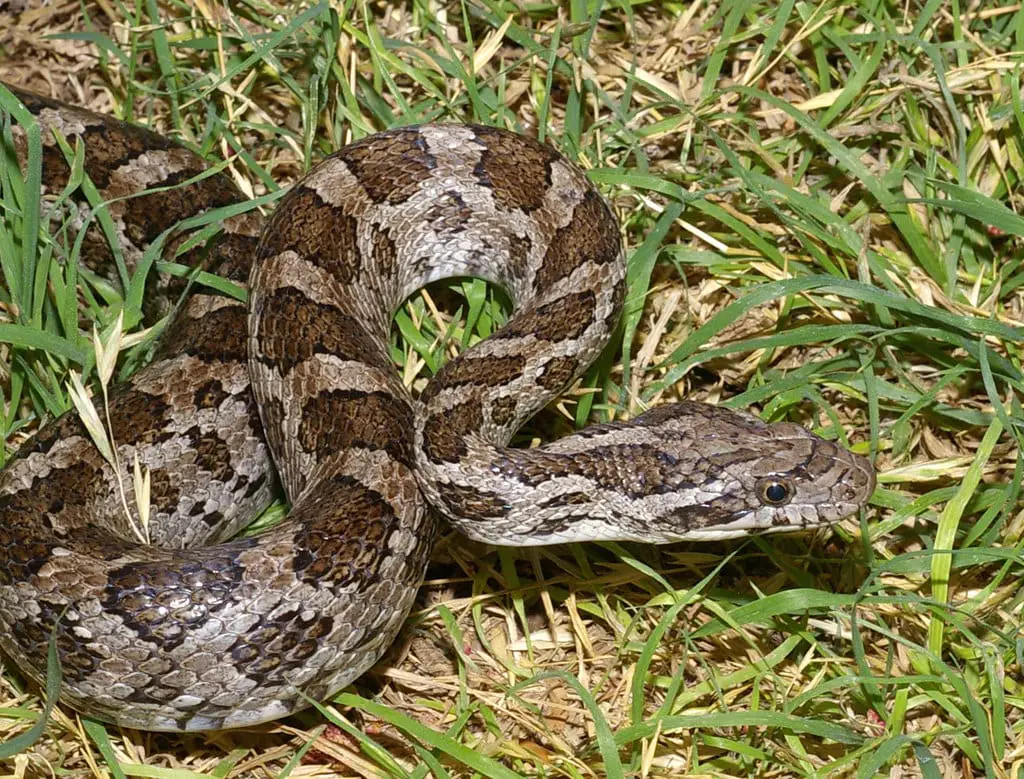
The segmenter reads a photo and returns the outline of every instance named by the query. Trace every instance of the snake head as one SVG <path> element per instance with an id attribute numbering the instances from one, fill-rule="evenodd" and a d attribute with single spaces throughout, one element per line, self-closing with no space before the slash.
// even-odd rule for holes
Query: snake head
<path id="1" fill-rule="evenodd" d="M 471 479 L 481 485 L 487 477 L 488 491 L 446 488 L 450 520 L 465 534 L 490 544 L 524 546 L 566 542 L 608 540 L 665 543 L 686 540 L 714 540 L 754 534 L 813 528 L 838 521 L 866 505 L 875 487 L 875 473 L 869 461 L 792 423 L 769 424 L 748 413 L 689 401 L 657 407 L 630 421 L 595 425 L 537 448 L 488 450 L 481 445 L 474 460 L 485 464 L 486 472 Z M 489 518 L 479 519 L 480 507 L 489 511 Z M 459 513 L 463 504 L 474 510 Z"/>
<path id="2" fill-rule="evenodd" d="M 667 457 L 675 463 L 676 476 L 664 473 L 665 486 L 678 481 L 679 489 L 661 496 L 674 507 L 650 518 L 663 541 L 727 538 L 751 534 L 811 528 L 833 523 L 856 512 L 867 503 L 875 487 L 875 473 L 870 461 L 793 423 L 767 423 L 748 413 L 687 402 L 663 407 L 637 418 L 640 425 L 661 431 Z"/>

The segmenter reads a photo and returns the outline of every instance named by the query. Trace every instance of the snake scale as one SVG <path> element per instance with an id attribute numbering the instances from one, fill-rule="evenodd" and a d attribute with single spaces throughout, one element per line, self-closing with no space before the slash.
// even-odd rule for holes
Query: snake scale
<path id="1" fill-rule="evenodd" d="M 184 300 L 153 361 L 112 393 L 109 422 L 132 512 L 131 468 L 136 457 L 151 474 L 150 545 L 132 537 L 116 472 L 103 460 L 73 412 L 46 425 L 22 446 L 0 476 L 0 643 L 29 678 L 44 677 L 47 643 L 54 630 L 63 672 L 62 701 L 96 718 L 139 729 L 196 731 L 250 725 L 280 717 L 336 693 L 373 665 L 396 636 L 422 580 L 436 531 L 435 512 L 468 536 L 494 544 L 527 545 L 600 539 L 664 542 L 813 527 L 838 520 L 863 506 L 875 485 L 869 462 L 792 424 L 766 424 L 751 415 L 693 402 L 660 406 L 627 423 L 598 424 L 532 450 L 506 447 L 518 427 L 578 378 L 609 340 L 625 296 L 625 265 L 618 225 L 609 207 L 580 170 L 547 145 L 495 128 L 448 124 L 403 127 L 363 138 L 321 161 L 282 198 L 264 228 L 253 212 L 224 219 L 219 237 L 205 247 L 190 247 L 171 228 L 182 220 L 243 199 L 225 173 L 209 174 L 204 160 L 159 134 L 25 92 L 16 92 L 43 130 L 43 189 L 51 198 L 68 187 L 69 168 L 55 136 L 84 148 L 84 170 L 107 205 L 127 268 L 134 269 L 148 245 L 168 230 L 167 251 L 181 250 L 177 260 L 249 285 L 249 307 L 200 286 Z M 416 400 L 404 387 L 387 348 L 393 313 L 409 295 L 430 281 L 457 276 L 483 277 L 509 292 L 515 308 L 506 326 L 445 365 Z M 278 491 L 278 479 L 292 507 L 284 521 L 255 537 L 232 538 Z M 83 231 L 81 262 L 100 275 L 116 266 L 110 244 L 96 229 Z M 8 154 L 25 163 L 26 133 L 15 125 Z M 89 203 L 80 198 L 70 221 L 90 225 Z M 153 295 L 175 297 L 180 281 L 158 281 Z"/>

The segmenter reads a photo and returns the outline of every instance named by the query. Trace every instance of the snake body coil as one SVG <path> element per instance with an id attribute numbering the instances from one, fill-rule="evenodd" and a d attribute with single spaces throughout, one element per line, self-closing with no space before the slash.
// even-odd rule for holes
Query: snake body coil
<path id="1" fill-rule="evenodd" d="M 153 361 L 111 398 L 111 432 L 123 474 L 105 463 L 73 413 L 50 423 L 24 445 L 0 476 L 0 642 L 9 656 L 37 681 L 44 673 L 47 642 L 54 628 L 63 668 L 63 700 L 90 715 L 122 725 L 153 730 L 204 730 L 252 724 L 283 716 L 350 683 L 376 661 L 397 634 L 424 574 L 436 529 L 429 504 L 469 535 L 492 543 L 522 545 L 594 539 L 661 541 L 723 537 L 824 524 L 854 512 L 871 494 L 875 478 L 868 462 L 791 424 L 768 425 L 746 414 L 690 402 L 657 408 L 628 423 L 600 424 L 531 451 L 505 447 L 518 427 L 577 378 L 607 342 L 625 295 L 625 274 L 618 225 L 603 199 L 579 170 L 546 145 L 495 128 L 428 124 L 385 132 L 353 143 L 320 163 L 283 198 L 263 231 L 253 215 L 229 218 L 208 255 L 194 248 L 178 259 L 250 285 L 250 308 L 202 289 L 186 300 Z M 184 218 L 242 200 L 225 175 L 209 175 L 198 157 L 153 133 L 26 93 L 17 93 L 44 130 L 44 192 L 61 194 L 70 174 L 54 134 L 85 146 L 84 169 L 108 205 L 129 272 L 147 246 Z M 508 290 L 516 310 L 505 327 L 445 366 L 415 401 L 401 382 L 387 349 L 393 312 L 417 287 L 450 276 L 481 276 Z M 135 541 L 123 508 L 121 482 L 132 512 L 131 470 L 136 458 L 151 473 L 150 545 Z M 257 537 L 227 540 L 275 494 L 275 471 L 292 505 L 287 519 Z M 116 266 L 107 241 L 90 229 L 83 236 L 82 262 L 100 273 Z M 15 127 L 15 154 L 25 164 L 26 136 Z M 87 226 L 91 212 L 85 199 L 77 205 L 77 221 Z M 181 247 L 183 236 L 170 232 L 168 248 Z M 179 290 L 162 281 L 165 297 Z"/>

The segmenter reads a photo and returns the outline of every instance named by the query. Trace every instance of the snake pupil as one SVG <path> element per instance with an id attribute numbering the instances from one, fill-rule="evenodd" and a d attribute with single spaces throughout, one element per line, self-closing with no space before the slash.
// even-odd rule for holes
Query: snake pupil
<path id="1" fill-rule="evenodd" d="M 764 487 L 763 491 L 763 495 L 766 502 L 776 505 L 780 505 L 786 502 L 790 495 L 790 490 L 787 484 L 779 482 L 771 482 Z"/>

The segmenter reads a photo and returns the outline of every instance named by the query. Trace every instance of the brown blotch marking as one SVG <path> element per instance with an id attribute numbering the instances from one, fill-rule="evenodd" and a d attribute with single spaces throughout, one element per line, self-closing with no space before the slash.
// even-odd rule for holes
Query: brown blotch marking
<path id="1" fill-rule="evenodd" d="M 178 155 L 177 161 L 185 166 L 169 174 L 162 180 L 147 182 L 147 189 L 171 187 L 163 192 L 139 195 L 145 189 L 132 192 L 138 196 L 122 200 L 123 218 L 129 238 L 138 245 L 149 243 L 163 231 L 186 218 L 213 208 L 240 202 L 244 199 L 229 177 L 223 174 L 212 175 L 197 181 L 190 181 L 207 169 L 205 163 L 190 152 Z M 84 170 L 102 193 L 112 184 L 114 172 L 118 172 L 118 196 L 128 194 L 120 191 L 125 171 L 120 169 L 134 165 L 141 170 L 153 170 L 152 166 L 144 165 L 140 160 L 142 153 L 184 148 L 164 137 L 137 127 L 106 119 L 102 124 L 88 129 L 83 135 L 85 146 Z M 58 160 L 47 160 L 60 166 Z"/>
<path id="2" fill-rule="evenodd" d="M 114 173 L 120 168 L 127 165 L 147 151 L 163 151 L 181 147 L 167 138 L 138 126 L 120 122 L 111 118 L 98 116 L 97 124 L 90 126 L 83 135 L 85 145 L 84 170 L 95 185 L 102 190 L 108 186 Z M 202 168 L 198 168 L 191 175 L 195 175 Z"/>
<path id="3" fill-rule="evenodd" d="M 730 522 L 737 518 L 737 512 L 745 510 L 747 506 L 737 505 L 735 501 L 730 499 L 721 498 L 707 503 L 679 508 L 673 511 L 670 517 L 663 520 L 664 524 L 691 529 L 710 527 Z"/>
<path id="4" fill-rule="evenodd" d="M 244 362 L 247 358 L 247 314 L 244 304 L 223 306 L 211 311 L 198 318 L 186 316 L 180 317 L 169 331 L 160 349 L 160 356 L 183 352 L 206 363 L 233 363 Z"/>
<path id="5" fill-rule="evenodd" d="M 546 390 L 553 392 L 559 391 L 566 387 L 576 374 L 579 364 L 575 358 L 566 356 L 552 358 L 544 365 L 543 372 L 537 381 Z"/>
<path id="6" fill-rule="evenodd" d="M 170 473 L 164 469 L 149 471 L 150 483 L 150 507 L 161 512 L 173 512 L 177 506 L 180 498 L 180 482 L 172 480 Z"/>
<path id="7" fill-rule="evenodd" d="M 527 309 L 513 317 L 509 324 L 490 337 L 498 339 L 517 339 L 531 334 L 540 340 L 552 342 L 573 339 L 581 336 L 592 323 L 596 305 L 596 298 L 592 291 L 587 290 L 568 294 L 559 299 L 532 309 Z"/>
<path id="8" fill-rule="evenodd" d="M 598 447 L 569 455 L 547 454 L 534 452 L 524 455 L 510 449 L 495 465 L 502 474 L 534 487 L 544 483 L 555 477 L 585 476 L 598 488 L 620 491 L 634 499 L 695 487 L 691 462 L 684 468 L 670 455 L 646 444 L 624 444 Z M 623 467 L 621 463 L 629 463 L 628 467 Z"/>
<path id="9" fill-rule="evenodd" d="M 197 159 L 195 166 L 172 173 L 162 181 L 152 183 L 150 188 L 171 187 L 165 191 L 130 198 L 124 201 L 123 218 L 128 236 L 137 246 L 143 246 L 155 240 L 163 231 L 188 218 L 212 209 L 240 202 L 242 197 L 227 176 L 219 175 L 184 184 L 202 171 L 203 167 Z"/>
<path id="10" fill-rule="evenodd" d="M 62 543 L 53 532 L 46 517 L 59 513 L 67 506 L 77 506 L 94 500 L 102 486 L 100 479 L 101 469 L 86 462 L 80 462 L 66 468 L 55 470 L 46 479 L 37 479 L 31 487 L 14 493 L 0 496 L 0 584 L 13 585 L 19 582 L 29 582 L 51 558 L 52 550 Z"/>
<path id="11" fill-rule="evenodd" d="M 581 202 L 576 207 L 571 221 L 557 231 L 550 242 L 544 261 L 537 274 L 534 286 L 537 291 L 546 290 L 559 281 L 570 276 L 575 269 L 587 263 L 609 264 L 616 261 L 620 252 L 620 240 L 617 222 L 598 193 L 589 188 Z"/>
<path id="12" fill-rule="evenodd" d="M 320 640 L 333 630 L 333 619 L 315 612 L 309 616 L 303 616 L 304 610 L 296 608 L 285 611 L 273 619 L 264 617 L 259 628 L 238 639 L 229 651 L 239 673 L 256 679 L 271 674 L 278 679 L 286 670 L 299 666 L 320 647 Z M 269 663 L 268 658 L 275 658 Z"/>
<path id="13" fill-rule="evenodd" d="M 98 189 L 103 190 L 109 185 L 113 173 L 145 152 L 153 150 L 164 150 L 181 147 L 164 136 L 137 126 L 121 122 L 111 117 L 76 109 L 76 119 L 86 118 L 84 131 L 80 135 L 70 134 L 66 139 L 73 147 L 77 136 L 84 141 L 83 169 Z M 63 153 L 48 133 L 43 139 L 44 147 L 43 176 L 55 175 L 43 183 L 64 187 L 69 169 Z M 38 115 L 45 107 L 59 112 L 66 111 L 66 106 L 56 101 L 19 91 L 18 96 L 31 112 Z"/>
<path id="14" fill-rule="evenodd" d="M 109 243 L 99 227 L 93 224 L 86 232 L 85 236 L 81 243 L 81 250 L 79 256 L 79 264 L 89 269 L 102 278 L 113 281 L 118 278 L 117 262 Z M 146 299 L 142 303 L 148 308 L 150 304 Z M 61 241 L 70 240 L 72 235 L 66 238 L 60 238 Z M 77 239 L 77 235 L 72 236 Z"/>
<path id="15" fill-rule="evenodd" d="M 500 427 L 504 427 L 514 421 L 518 404 L 515 397 L 507 396 L 496 399 L 491 405 L 491 418 L 492 422 Z"/>
<path id="16" fill-rule="evenodd" d="M 134 126 L 119 122 L 111 117 L 77 109 L 76 114 L 84 120 L 85 128 L 80 135 L 70 134 L 66 139 L 73 147 L 77 136 L 85 140 L 83 166 L 85 171 L 96 185 L 101 188 L 106 186 L 109 175 L 117 165 L 123 164 L 138 155 L 147 148 L 164 149 L 172 143 L 166 138 Z M 66 185 L 69 169 L 63 153 L 50 133 L 44 133 L 42 170 L 46 186 L 59 189 Z M 61 112 L 67 108 L 58 101 L 10 86 L 7 87 L 24 105 L 29 112 L 38 116 L 46 109 Z"/>
<path id="17" fill-rule="evenodd" d="M 742 445 L 737 442 L 733 442 L 728 446 L 707 455 L 706 459 L 715 468 L 722 470 L 737 463 L 754 462 L 764 458 L 764 453 L 755 450 Z"/>
<path id="18" fill-rule="evenodd" d="M 387 540 L 398 520 L 394 510 L 381 494 L 346 476 L 338 476 L 314 491 L 292 512 L 302 517 L 317 517 L 316 521 L 301 522 L 292 542 L 293 550 L 292 567 L 298 579 L 314 587 L 347 588 L 354 584 L 357 592 L 379 581 L 379 569 L 388 557 Z"/>
<path id="19" fill-rule="evenodd" d="M 35 480 L 30 492 L 32 500 L 46 512 L 54 513 L 68 506 L 85 506 L 95 501 L 107 491 L 107 487 L 102 477 L 103 470 L 100 465 L 101 459 L 94 464 L 86 460 L 79 461 L 70 466 L 53 470 L 43 479 Z M 27 491 L 22 491 L 17 495 L 25 495 Z M 120 443 L 124 442 L 115 438 Z"/>
<path id="20" fill-rule="evenodd" d="M 42 427 L 34 436 L 21 446 L 13 456 L 11 461 L 21 459 L 31 454 L 47 454 L 58 441 L 77 435 L 87 435 L 80 418 L 76 412 L 70 411 Z"/>
<path id="21" fill-rule="evenodd" d="M 195 516 L 200 516 L 201 520 L 206 525 L 211 528 L 217 527 L 221 523 L 224 518 L 223 512 L 216 510 L 207 512 L 204 505 L 198 505 L 194 508 L 199 510 L 195 512 Z"/>
<path id="22" fill-rule="evenodd" d="M 586 505 L 592 502 L 592 498 L 585 493 L 579 492 L 572 492 L 554 496 L 538 504 L 540 508 L 551 508 L 568 507 Z"/>
<path id="23" fill-rule="evenodd" d="M 481 184 L 491 189 L 497 206 L 505 210 L 521 210 L 529 212 L 541 207 L 551 182 L 551 166 L 560 156 L 554 149 L 530 139 L 505 131 L 479 126 L 474 128 L 477 139 L 485 146 L 474 172 Z"/>
<path id="24" fill-rule="evenodd" d="M 128 444 L 143 445 L 163 442 L 177 434 L 172 431 L 165 430 L 167 417 L 170 407 L 160 395 L 152 395 L 137 389 L 130 388 L 119 393 L 112 403 L 111 414 L 111 437 L 119 445 Z"/>
<path id="25" fill-rule="evenodd" d="M 349 283 L 356 278 L 362 263 L 357 241 L 358 220 L 339 207 L 325 202 L 315 190 L 299 185 L 280 204 L 265 231 L 260 250 L 260 257 L 274 256 L 286 251 L 293 251 L 300 257 L 325 270 L 344 283 Z"/>
<path id="26" fill-rule="evenodd" d="M 197 409 L 206 409 L 219 408 L 222 403 L 232 395 L 225 391 L 221 382 L 217 379 L 212 379 L 198 387 L 193 396 L 193 403 Z"/>
<path id="27" fill-rule="evenodd" d="M 509 253 L 508 267 L 504 272 L 509 279 L 527 279 L 530 262 L 530 253 L 533 247 L 532 239 L 528 235 L 518 236 L 510 233 L 507 237 Z"/>
<path id="28" fill-rule="evenodd" d="M 185 433 L 192 445 L 195 455 L 195 463 L 197 467 L 210 474 L 215 480 L 228 483 L 236 476 L 231 464 L 232 452 L 227 442 L 214 431 L 201 432 L 196 426 Z"/>
<path id="29" fill-rule="evenodd" d="M 66 186 L 70 177 L 70 170 L 63 152 L 52 139 L 44 137 L 43 140 L 41 168 L 41 182 L 47 193 L 52 194 L 60 193 Z M 70 144 L 74 144 L 75 136 L 71 136 L 68 140 Z"/>
<path id="30" fill-rule="evenodd" d="M 413 424 L 412 412 L 405 403 L 385 393 L 334 390 L 320 393 L 307 400 L 302 411 L 302 419 L 298 434 L 299 443 L 306 452 L 315 452 L 317 460 L 352 448 L 363 448 L 386 451 L 392 458 L 412 468 L 414 459 L 412 436 Z"/>
<path id="31" fill-rule="evenodd" d="M 504 385 L 521 376 L 525 368 L 525 357 L 516 355 L 476 357 L 460 357 L 444 365 L 421 395 L 421 400 L 427 402 L 446 388 L 470 385 Z"/>
<path id="32" fill-rule="evenodd" d="M 408 128 L 396 130 L 361 140 L 340 150 L 336 156 L 344 161 L 359 181 L 367 195 L 376 203 L 388 202 L 395 205 L 404 202 L 419 190 L 421 183 L 431 178 L 437 162 L 428 150 L 426 142 L 418 130 Z"/>
<path id="33" fill-rule="evenodd" d="M 241 482 L 241 479 L 246 477 L 240 477 L 239 488 L 245 487 L 245 491 L 244 495 L 247 499 L 252 497 L 267 485 L 268 478 L 265 474 L 259 476 L 246 484 L 246 483 Z"/>
<path id="34" fill-rule="evenodd" d="M 278 289 L 262 300 L 259 325 L 264 359 L 280 367 L 283 376 L 298 364 L 317 354 L 330 354 L 347 361 L 361 361 L 382 369 L 391 370 L 390 361 L 358 321 L 335 307 L 310 300 L 303 292 L 292 287 Z"/>
<path id="35" fill-rule="evenodd" d="M 482 424 L 482 409 L 479 400 L 473 400 L 438 414 L 431 415 L 424 428 L 424 449 L 433 462 L 456 462 L 467 452 L 463 438 L 467 433 L 479 430 Z"/>
<path id="36" fill-rule="evenodd" d="M 258 250 L 258 239 L 254 236 L 241 233 L 221 232 L 211 243 L 209 250 L 208 270 L 243 286 L 247 286 L 251 267 Z M 195 263 L 186 263 L 191 266 Z"/>
<path id="37" fill-rule="evenodd" d="M 373 254 L 374 272 L 386 276 L 391 276 L 398 271 L 398 252 L 389 232 L 378 226 L 373 224 L 371 235 L 371 250 Z"/>
<path id="38" fill-rule="evenodd" d="M 75 120 L 85 124 L 82 133 L 69 135 L 67 140 L 72 146 L 79 137 L 84 146 L 83 170 L 104 197 L 118 197 L 117 207 L 125 226 L 126 237 L 141 250 L 163 231 L 184 219 L 211 208 L 241 202 L 243 198 L 227 174 L 216 174 L 183 186 L 174 186 L 199 175 L 206 167 L 204 161 L 180 145 L 160 134 L 101 115 L 75 109 Z M 125 189 L 127 171 L 132 170 L 160 171 L 143 161 L 143 153 L 175 151 L 175 163 L 184 167 L 160 180 L 147 182 L 147 188 L 172 187 L 165 192 L 144 194 L 142 189 Z M 82 242 L 80 261 L 105 278 L 117 279 L 116 264 L 106 238 L 94 223 L 89 228 Z M 51 194 L 63 190 L 68 182 L 69 168 L 62 151 L 50 134 L 46 133 L 43 139 L 43 184 Z M 19 96 L 32 113 L 39 114 L 47 108 L 66 113 L 67 107 L 50 99 L 18 91 Z M 177 258 L 185 264 L 206 266 L 207 252 L 194 252 L 192 257 Z M 86 199 L 80 190 L 71 195 L 74 200 L 84 203 Z M 117 173 L 117 191 L 109 191 Z"/>
<path id="39" fill-rule="evenodd" d="M 101 601 L 105 611 L 122 619 L 127 627 L 135 631 L 141 640 L 154 644 L 166 653 L 180 646 L 190 632 L 200 628 L 226 606 L 232 605 L 246 569 L 236 555 L 254 545 L 254 539 L 241 539 L 213 548 L 191 550 L 188 556 L 175 555 L 170 561 L 129 563 L 108 573 Z M 168 609 L 164 604 L 175 601 L 182 591 L 193 591 L 192 603 L 180 609 Z"/>
<path id="40" fill-rule="evenodd" d="M 445 485 L 441 493 L 441 497 L 450 513 L 454 516 L 470 519 L 497 518 L 505 517 L 510 509 L 506 502 L 497 494 L 453 483 Z"/>
<path id="41" fill-rule="evenodd" d="M 85 645 L 85 641 L 74 634 L 73 629 L 80 620 L 61 602 L 52 602 L 45 594 L 36 601 L 39 612 L 24 620 L 17 620 L 10 628 L 14 642 L 31 654 L 45 657 L 51 636 L 55 634 L 63 679 L 81 682 L 94 670 L 99 659 Z"/>

